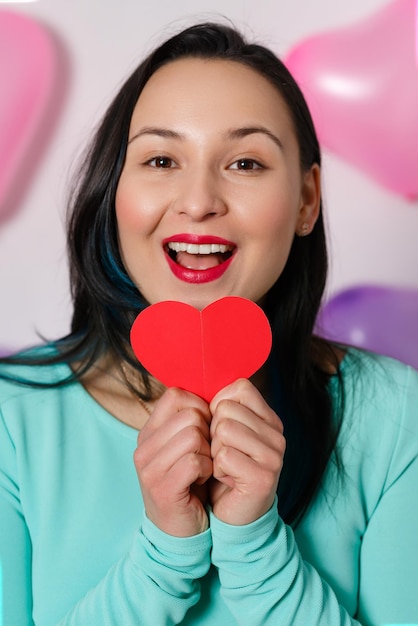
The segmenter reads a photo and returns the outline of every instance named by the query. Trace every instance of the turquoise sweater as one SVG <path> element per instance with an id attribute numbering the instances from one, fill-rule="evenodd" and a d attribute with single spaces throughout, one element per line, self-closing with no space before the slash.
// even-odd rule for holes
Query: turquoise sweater
<path id="1" fill-rule="evenodd" d="M 418 624 L 418 373 L 394 361 L 350 351 L 341 365 L 346 391 L 344 422 L 339 438 L 345 472 L 339 479 L 331 461 L 322 488 L 295 532 L 282 522 L 275 507 L 251 525 L 238 527 L 227 525 L 211 515 L 209 531 L 190 538 L 175 538 L 161 532 L 145 516 L 132 458 L 138 432 L 110 416 L 78 383 L 59 389 L 29 389 L 0 380 L 0 558 L 3 580 L 3 626 L 141 626 L 189 625 L 314 626 Z M 38 377 L 50 380 L 68 373 L 66 365 L 39 370 Z M 332 380 L 329 391 L 335 396 L 338 388 Z"/>

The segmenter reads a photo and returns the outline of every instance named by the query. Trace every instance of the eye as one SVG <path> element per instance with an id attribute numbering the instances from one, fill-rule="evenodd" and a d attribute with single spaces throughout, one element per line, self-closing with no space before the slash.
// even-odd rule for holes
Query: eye
<path id="1" fill-rule="evenodd" d="M 263 165 L 257 161 L 253 159 L 247 158 L 241 158 L 236 161 L 229 166 L 229 170 L 230 169 L 249 171 L 263 169 Z"/>
<path id="2" fill-rule="evenodd" d="M 160 155 L 146 161 L 146 165 L 156 168 L 165 169 L 169 169 L 177 166 L 176 165 L 175 161 L 169 157 L 162 155 Z"/>

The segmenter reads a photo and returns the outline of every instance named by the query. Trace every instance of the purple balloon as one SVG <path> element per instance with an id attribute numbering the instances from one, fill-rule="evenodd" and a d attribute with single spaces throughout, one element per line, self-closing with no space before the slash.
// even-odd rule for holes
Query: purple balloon
<path id="1" fill-rule="evenodd" d="M 316 332 L 324 337 L 370 350 L 382 354 L 396 358 L 418 369 L 418 290 L 372 286 L 364 286 L 348 289 L 341 292 L 325 303 L 317 319 Z"/>

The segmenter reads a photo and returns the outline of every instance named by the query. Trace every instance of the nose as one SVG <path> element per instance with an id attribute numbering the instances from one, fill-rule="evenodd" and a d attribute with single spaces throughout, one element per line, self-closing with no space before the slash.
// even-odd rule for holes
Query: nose
<path id="1" fill-rule="evenodd" d="M 192 168 L 187 174 L 183 174 L 182 178 L 174 204 L 174 208 L 178 214 L 186 216 L 195 221 L 202 221 L 206 219 L 224 214 L 227 210 L 227 205 L 224 196 L 221 175 L 207 168 Z"/>

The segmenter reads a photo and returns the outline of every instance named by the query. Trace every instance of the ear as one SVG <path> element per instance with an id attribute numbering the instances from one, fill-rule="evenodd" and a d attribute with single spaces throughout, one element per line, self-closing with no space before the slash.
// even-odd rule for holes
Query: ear
<path id="1" fill-rule="evenodd" d="M 303 174 L 301 197 L 301 202 L 298 216 L 296 224 L 296 234 L 299 236 L 305 236 L 311 233 L 318 218 L 320 212 L 321 190 L 321 181 L 320 168 L 318 164 L 314 164 L 308 171 Z"/>

